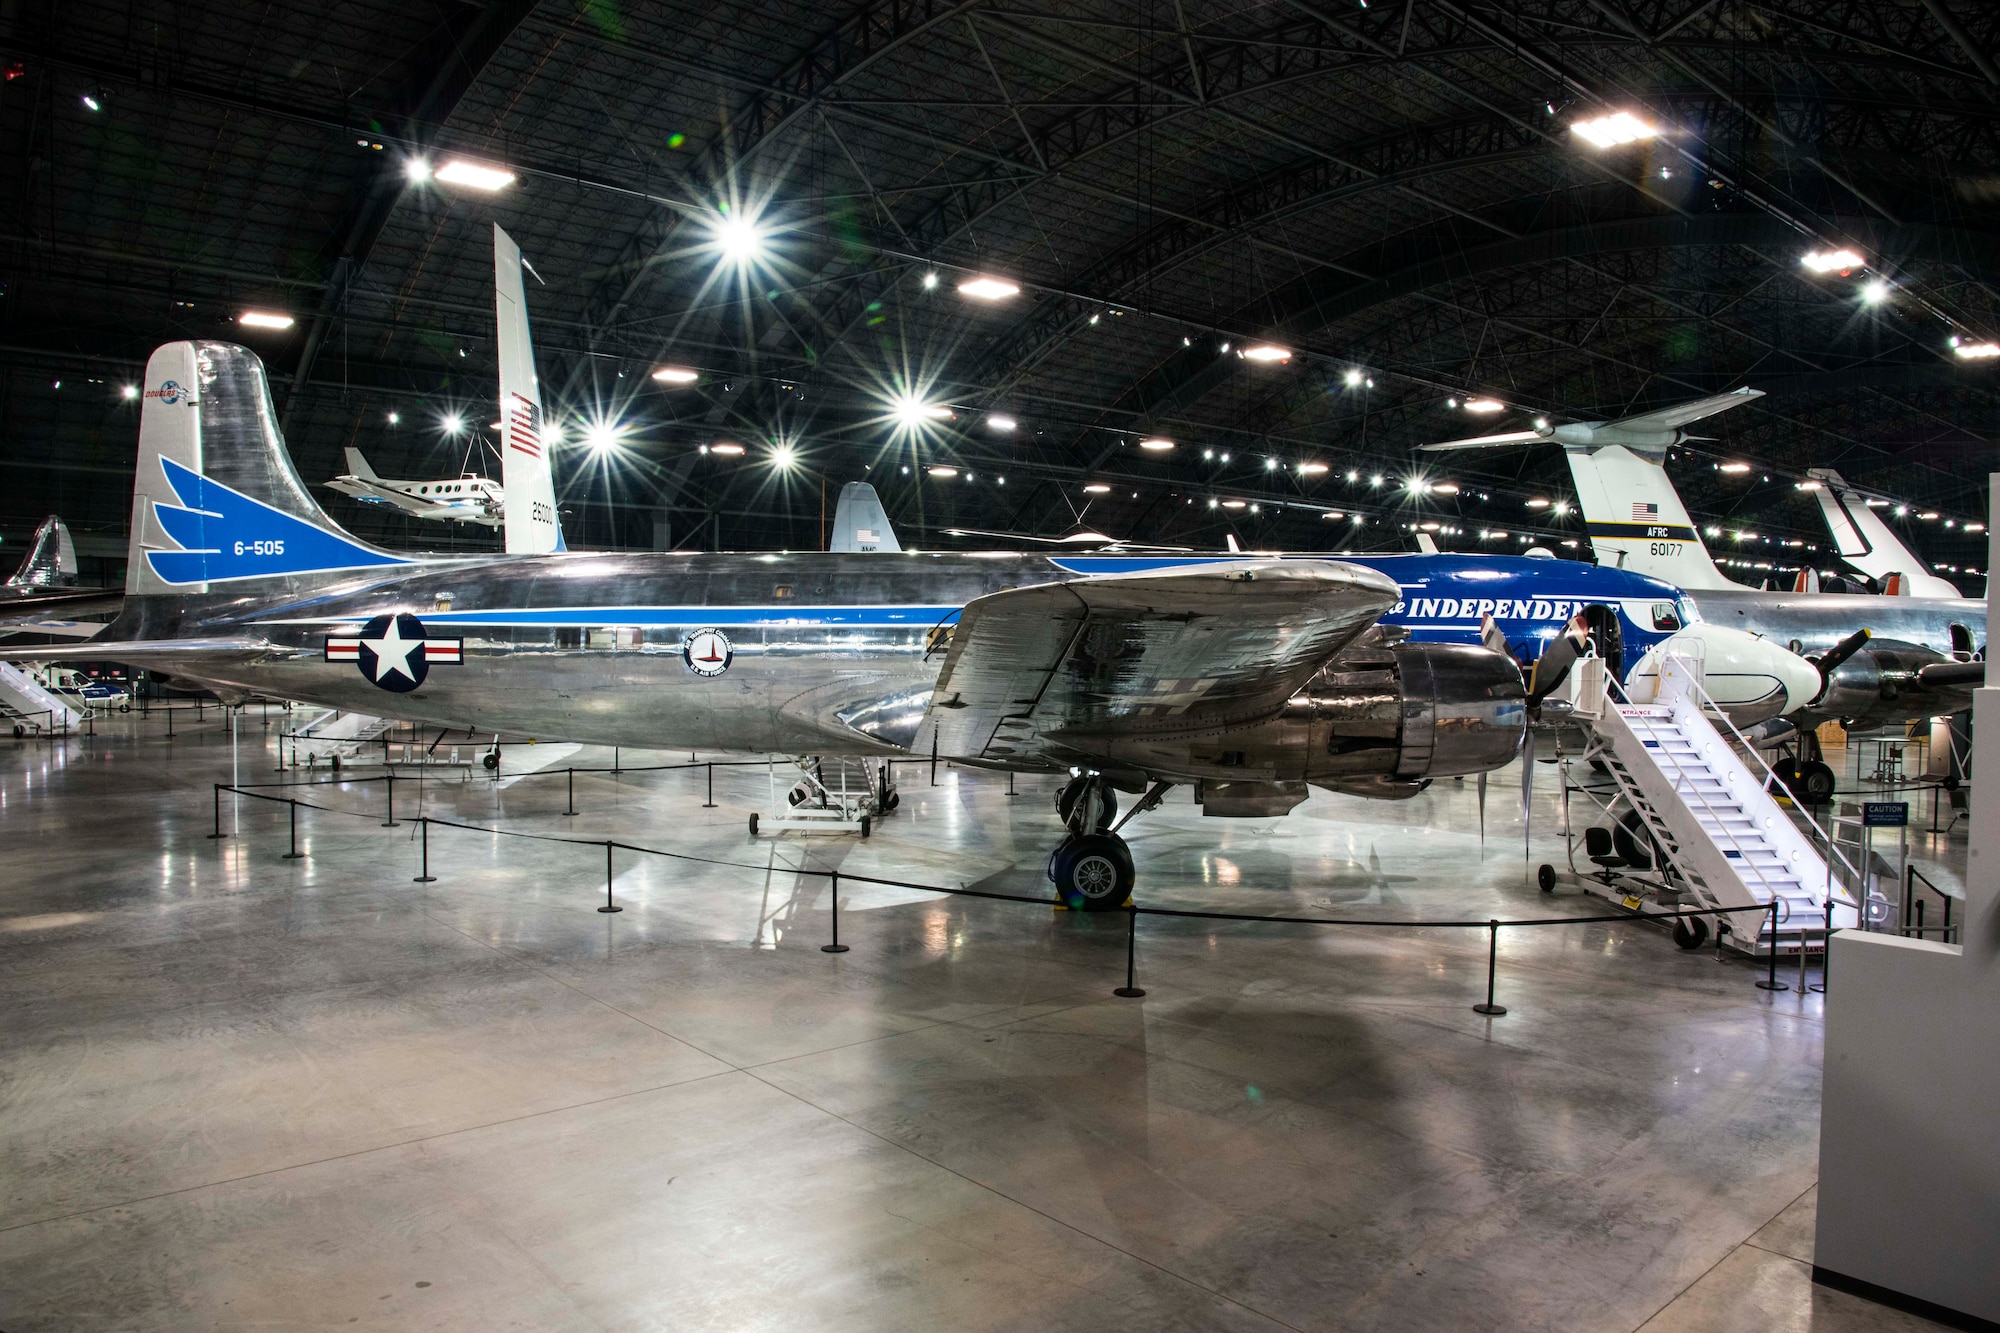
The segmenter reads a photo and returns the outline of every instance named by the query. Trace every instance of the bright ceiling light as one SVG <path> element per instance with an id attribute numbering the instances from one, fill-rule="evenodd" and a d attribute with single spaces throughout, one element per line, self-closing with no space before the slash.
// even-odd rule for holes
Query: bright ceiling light
<path id="1" fill-rule="evenodd" d="M 1719 465 L 1718 470 L 1725 473 L 1734 474 L 1742 474 L 1747 473 L 1752 469 L 1749 464 L 1741 462 L 1727 462 Z"/>
<path id="2" fill-rule="evenodd" d="M 2000 356 L 2000 344 L 1989 341 L 1974 343 L 1958 343 L 1953 347 L 1954 354 L 1961 359 L 1976 360 L 1991 359 Z"/>
<path id="3" fill-rule="evenodd" d="M 403 172 L 407 181 L 413 184 L 420 184 L 432 178 L 433 170 L 429 160 L 421 157 L 414 157 L 404 160 Z"/>
<path id="4" fill-rule="evenodd" d="M 1434 484 L 1429 488 L 1433 493 L 1455 495 L 1460 493 L 1460 488 L 1456 483 L 1444 482 Z"/>
<path id="5" fill-rule="evenodd" d="M 1552 512 L 1558 515 L 1566 515 L 1570 512 L 1571 506 L 1568 501 L 1558 501 L 1552 507 Z"/>
<path id="6" fill-rule="evenodd" d="M 1860 297 L 1863 302 L 1870 305 L 1880 304 L 1888 299 L 1891 291 L 1890 285 L 1884 280 L 1876 279 L 1868 282 L 1861 288 Z"/>
<path id="7" fill-rule="evenodd" d="M 1330 511 L 1323 512 L 1322 518 L 1326 520 L 1337 520 L 1346 517 L 1344 511 Z"/>
<path id="8" fill-rule="evenodd" d="M 1111 489 L 1107 484 L 1099 483 L 1093 483 L 1083 486 L 1084 492 L 1092 494 L 1099 494 L 1108 493 Z"/>
<path id="9" fill-rule="evenodd" d="M 1491 414 L 1504 411 L 1506 406 L 1503 402 L 1492 398 L 1475 398 L 1466 400 L 1463 406 L 1466 411 L 1481 414 Z"/>
<path id="10" fill-rule="evenodd" d="M 102 108 L 102 104 L 96 96 L 86 93 L 81 96 L 81 102 L 90 112 L 99 112 Z"/>
<path id="11" fill-rule="evenodd" d="M 725 213 L 712 226 L 714 242 L 724 258 L 738 265 L 745 265 L 761 257 L 765 250 L 766 235 L 755 218 L 739 214 Z"/>
<path id="12" fill-rule="evenodd" d="M 463 416 L 458 413 L 449 413 L 440 418 L 440 427 L 444 433 L 455 436 L 463 432 L 465 425 Z"/>
<path id="13" fill-rule="evenodd" d="M 772 466 L 779 470 L 787 470 L 793 466 L 796 458 L 794 449 L 789 445 L 778 445 L 771 452 L 770 459 Z"/>
<path id="14" fill-rule="evenodd" d="M 1322 475 L 1329 471 L 1328 465 L 1318 462 L 1307 462 L 1299 465 L 1297 470 L 1301 475 L 1312 476 Z"/>
<path id="15" fill-rule="evenodd" d="M 1816 480 L 1808 480 L 1795 483 L 1795 489 L 1802 491 L 1817 491 L 1823 488 L 1821 483 Z"/>
<path id="16" fill-rule="evenodd" d="M 954 467 L 945 465 L 932 465 L 926 470 L 929 476 L 944 479 L 955 478 L 958 474 L 958 470 Z"/>
<path id="17" fill-rule="evenodd" d="M 1245 359 L 1266 363 L 1281 363 L 1289 360 L 1292 354 L 1289 349 L 1270 344 L 1257 344 L 1245 348 L 1241 354 Z"/>
<path id="18" fill-rule="evenodd" d="M 1596 147 L 1603 148 L 1649 139 L 1657 136 L 1658 130 L 1628 112 L 1620 111 L 1613 114 L 1575 122 L 1570 127 L 1573 132 Z"/>
<path id="19" fill-rule="evenodd" d="M 1241 509 L 1246 506 L 1246 502 L 1238 499 L 1226 499 L 1221 502 L 1223 507 L 1229 509 Z"/>
<path id="20" fill-rule="evenodd" d="M 1435 521 L 1428 521 L 1418 525 L 1421 530 L 1427 532 L 1435 532 L 1439 530 L 1442 525 Z"/>
<path id="21" fill-rule="evenodd" d="M 585 424 L 582 442 L 595 454 L 601 455 L 615 448 L 625 433 L 623 426 L 612 420 L 599 420 Z"/>
<path id="22" fill-rule="evenodd" d="M 567 433 L 561 422 L 550 420 L 540 434 L 545 445 L 552 447 L 563 443 L 567 437 Z"/>
<path id="23" fill-rule="evenodd" d="M 139 390 L 137 385 L 129 384 L 121 386 L 121 398 L 128 400 L 136 399 L 139 395 Z"/>
<path id="24" fill-rule="evenodd" d="M 435 180 L 445 184 L 457 185 L 488 192 L 494 192 L 512 185 L 516 179 L 515 173 L 502 167 L 487 165 L 461 159 L 453 159 L 435 171 Z"/>
<path id="25" fill-rule="evenodd" d="M 1986 530 L 1986 524 L 1974 522 L 1964 524 L 1964 531 L 1969 532 L 1982 532 Z"/>
<path id="26" fill-rule="evenodd" d="M 1878 508 L 1887 507 L 1891 502 L 1887 500 L 1878 498 L 1870 498 L 1865 500 L 1866 507 L 1873 508 Z"/>
<path id="27" fill-rule="evenodd" d="M 1544 509 L 1550 507 L 1551 503 L 1547 498 L 1530 498 L 1526 503 L 1526 507 L 1532 509 Z"/>
<path id="28" fill-rule="evenodd" d="M 995 301 L 1012 297 L 1021 291 L 1017 283 L 989 276 L 978 276 L 958 285 L 957 289 L 961 295 L 989 301 Z"/>
<path id="29" fill-rule="evenodd" d="M 239 324 L 251 327 L 274 329 L 287 329 L 293 327 L 295 319 L 292 315 L 280 312 L 246 311 L 239 316 Z"/>
<path id="30" fill-rule="evenodd" d="M 400 414 L 394 410 L 387 413 L 386 420 L 389 425 L 395 425 L 400 423 Z"/>
<path id="31" fill-rule="evenodd" d="M 1343 383 L 1349 387 L 1360 387 L 1364 379 L 1363 373 L 1357 369 L 1350 369 L 1343 374 Z"/>
<path id="32" fill-rule="evenodd" d="M 1163 452 L 1170 451 L 1176 447 L 1173 440 L 1162 437 L 1155 437 L 1142 440 L 1138 443 L 1141 449 L 1156 452 Z"/>
<path id="33" fill-rule="evenodd" d="M 1840 248 L 1828 251 L 1812 251 L 1801 257 L 1801 264 L 1812 272 L 1823 274 L 1836 271 L 1843 273 L 1865 266 L 1866 259 L 1854 250 L 1846 248 Z"/>
<path id="34" fill-rule="evenodd" d="M 1937 511 L 1924 511 L 1917 516 L 1922 520 L 1936 520 L 1940 515 Z"/>
<path id="35" fill-rule="evenodd" d="M 729 457 L 741 456 L 745 451 L 741 444 L 733 442 L 723 441 L 708 446 L 710 452 L 714 454 Z"/>
<path id="36" fill-rule="evenodd" d="M 667 384 L 681 385 L 694 384 L 698 379 L 698 373 L 691 369 L 676 367 L 662 367 L 652 372 L 652 377 L 655 381 Z"/>
<path id="37" fill-rule="evenodd" d="M 988 429 L 997 432 L 1011 432 L 1015 430 L 1018 424 L 1015 418 L 1002 414 L 990 414 L 985 418 L 985 423 Z"/>
<path id="38" fill-rule="evenodd" d="M 937 273 L 933 272 L 926 272 L 922 279 L 921 285 L 926 290 L 930 290 L 935 289 L 938 284 L 939 280 Z"/>

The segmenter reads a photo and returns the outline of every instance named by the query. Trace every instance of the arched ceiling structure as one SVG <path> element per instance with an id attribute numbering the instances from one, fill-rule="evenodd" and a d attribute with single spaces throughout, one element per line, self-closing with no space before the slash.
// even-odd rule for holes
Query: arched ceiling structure
<path id="1" fill-rule="evenodd" d="M 1798 477 L 1820 465 L 1908 503 L 1912 540 L 1936 563 L 1984 569 L 1984 544 L 1957 526 L 1983 517 L 2000 422 L 2000 366 L 1952 350 L 2000 336 L 2000 7 L 1967 0 L 1149 0 L 648 4 L 601 0 L 362 1 L 257 11 L 41 0 L 0 14 L 0 463 L 8 537 L 61 510 L 107 555 L 125 524 L 136 415 L 121 393 L 158 342 L 192 336 L 240 339 L 265 356 L 293 452 L 309 481 L 332 476 L 345 445 L 406 476 L 481 465 L 482 443 L 436 429 L 447 413 L 488 421 L 494 396 L 490 224 L 505 226 L 534 266 L 529 292 L 546 394 L 574 440 L 557 463 L 573 543 L 601 546 L 803 547 L 820 541 L 821 494 L 867 477 L 917 544 L 953 546 L 952 528 L 1058 534 L 1076 527 L 1197 546 L 1398 547 L 1425 521 L 1460 548 L 1567 539 L 1562 523 L 1523 503 L 1567 490 L 1560 457 L 1528 448 L 1440 460 L 1416 445 L 1553 418 L 1602 419 L 1748 383 L 1768 396 L 1714 421 L 1669 464 L 1701 521 L 1770 538 L 1755 559 L 1799 564 L 1822 533 Z M 516 183 L 491 195 L 412 178 L 407 164 L 457 156 L 507 166 Z M 488 539 L 354 511 L 334 510 L 383 541 L 475 546 Z M 1570 126 L 1623 110 L 1660 129 L 1655 139 L 1594 149 Z M 1815 275 L 1800 258 L 1846 245 L 1867 258 L 1865 270 Z M 731 219 L 760 233 L 762 253 L 741 264 L 717 240 Z M 956 289 L 977 274 L 1017 282 L 1015 298 L 981 303 Z M 251 306 L 295 314 L 290 331 L 257 334 L 234 323 Z M 911 430 L 896 420 L 898 397 L 951 409 Z M 694 386 L 669 390 L 649 375 L 668 363 L 699 372 Z M 1458 495 L 1411 493 L 1411 476 L 1458 481 Z M 1497 417 L 1454 408 L 1474 396 L 1507 404 Z M 1290 351 L 1276 364 L 1241 357 L 1258 342 Z M 749 446 L 734 460 L 701 450 L 723 438 Z"/>

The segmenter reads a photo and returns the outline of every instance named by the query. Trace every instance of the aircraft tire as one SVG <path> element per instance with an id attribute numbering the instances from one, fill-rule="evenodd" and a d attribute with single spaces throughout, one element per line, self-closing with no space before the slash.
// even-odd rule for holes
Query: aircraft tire
<path id="1" fill-rule="evenodd" d="M 12 728 L 14 737 L 19 738 L 25 737 L 27 733 L 24 725 L 19 723 L 15 723 Z"/>
<path id="2" fill-rule="evenodd" d="M 1803 765 L 1799 775 L 1799 784 L 1794 790 L 1807 804 L 1822 805 L 1830 801 L 1837 788 L 1836 776 L 1830 766 L 1814 759 Z"/>
<path id="3" fill-rule="evenodd" d="M 500 753 L 497 749 L 488 751 L 482 758 L 482 766 L 489 771 L 497 771 L 500 764 Z"/>
<path id="4" fill-rule="evenodd" d="M 748 829 L 749 835 L 753 838 L 757 836 L 759 824 L 759 816 L 756 812 L 752 812 L 748 817 Z"/>
<path id="5" fill-rule="evenodd" d="M 1075 909 L 1096 912 L 1119 910 L 1129 898 L 1134 880 L 1134 869 L 1129 850 L 1122 839 L 1102 832 L 1068 838 L 1057 849 L 1051 861 L 1051 874 L 1066 904 Z"/>
<path id="6" fill-rule="evenodd" d="M 1706 922 L 1701 917 L 1681 917 L 1676 920 L 1672 932 L 1673 942 L 1683 950 L 1692 951 L 1701 947 L 1708 940 L 1709 932 Z"/>
<path id="7" fill-rule="evenodd" d="M 1653 869 L 1657 858 L 1650 832 L 1646 830 L 1637 811 L 1630 811 L 1612 828 L 1613 848 L 1627 866 L 1640 871 Z"/>
<path id="8" fill-rule="evenodd" d="M 118 705 L 118 711 L 122 713 L 129 713 L 131 710 L 131 706 L 129 702 Z"/>
<path id="9" fill-rule="evenodd" d="M 859 836 L 863 841 L 870 837 L 872 829 L 872 821 L 870 816 L 864 815 L 859 822 Z"/>
<path id="10" fill-rule="evenodd" d="M 900 806 L 900 796 L 897 791 L 891 790 L 882 804 L 885 811 L 894 811 Z"/>
<path id="11" fill-rule="evenodd" d="M 1553 865 L 1545 863 L 1538 868 L 1537 875 L 1537 880 L 1541 893 L 1553 893 L 1557 880 L 1557 873 Z"/>

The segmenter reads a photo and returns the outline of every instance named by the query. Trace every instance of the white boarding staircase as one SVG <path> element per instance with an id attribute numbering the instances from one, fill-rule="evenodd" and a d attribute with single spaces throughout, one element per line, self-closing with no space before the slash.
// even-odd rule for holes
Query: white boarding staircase
<path id="1" fill-rule="evenodd" d="M 383 718 L 335 709 L 323 713 L 294 731 L 294 765 L 304 756 L 309 765 L 315 761 L 355 759 L 370 741 L 378 740 L 395 725 Z"/>
<path id="2" fill-rule="evenodd" d="M 15 735 L 65 733 L 75 728 L 84 716 L 83 712 L 44 687 L 27 671 L 13 664 L 0 662 L 0 714 L 12 722 Z"/>
<path id="3" fill-rule="evenodd" d="M 1728 908 L 1729 944 L 1754 956 L 1823 949 L 1829 915 L 1834 929 L 1854 929 L 1859 922 L 1854 887 L 1860 879 L 1836 849 L 1832 866 L 1811 837 L 1771 793 L 1776 777 L 1747 744 L 1732 746 L 1710 718 L 1718 719 L 1739 743 L 1742 738 L 1701 689 L 1699 662 L 1671 654 L 1662 663 L 1657 694 L 1651 702 L 1621 704 L 1610 696 L 1603 659 L 1588 657 L 1579 661 L 1576 715 L 1591 731 L 1585 758 L 1602 761 L 1627 803 L 1638 814 L 1667 865 L 1662 906 Z M 1744 755 L 1750 755 L 1764 772 L 1754 773 Z M 1770 906 L 1777 903 L 1774 937 Z"/>

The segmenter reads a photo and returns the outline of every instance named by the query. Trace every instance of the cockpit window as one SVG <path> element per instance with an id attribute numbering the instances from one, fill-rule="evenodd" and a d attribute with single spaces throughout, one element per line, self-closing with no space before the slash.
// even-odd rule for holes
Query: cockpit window
<path id="1" fill-rule="evenodd" d="M 1651 611 L 1652 626 L 1655 631 L 1666 633 L 1676 632 L 1682 628 L 1682 621 L 1677 608 L 1672 603 L 1663 602 L 1653 604 Z"/>

